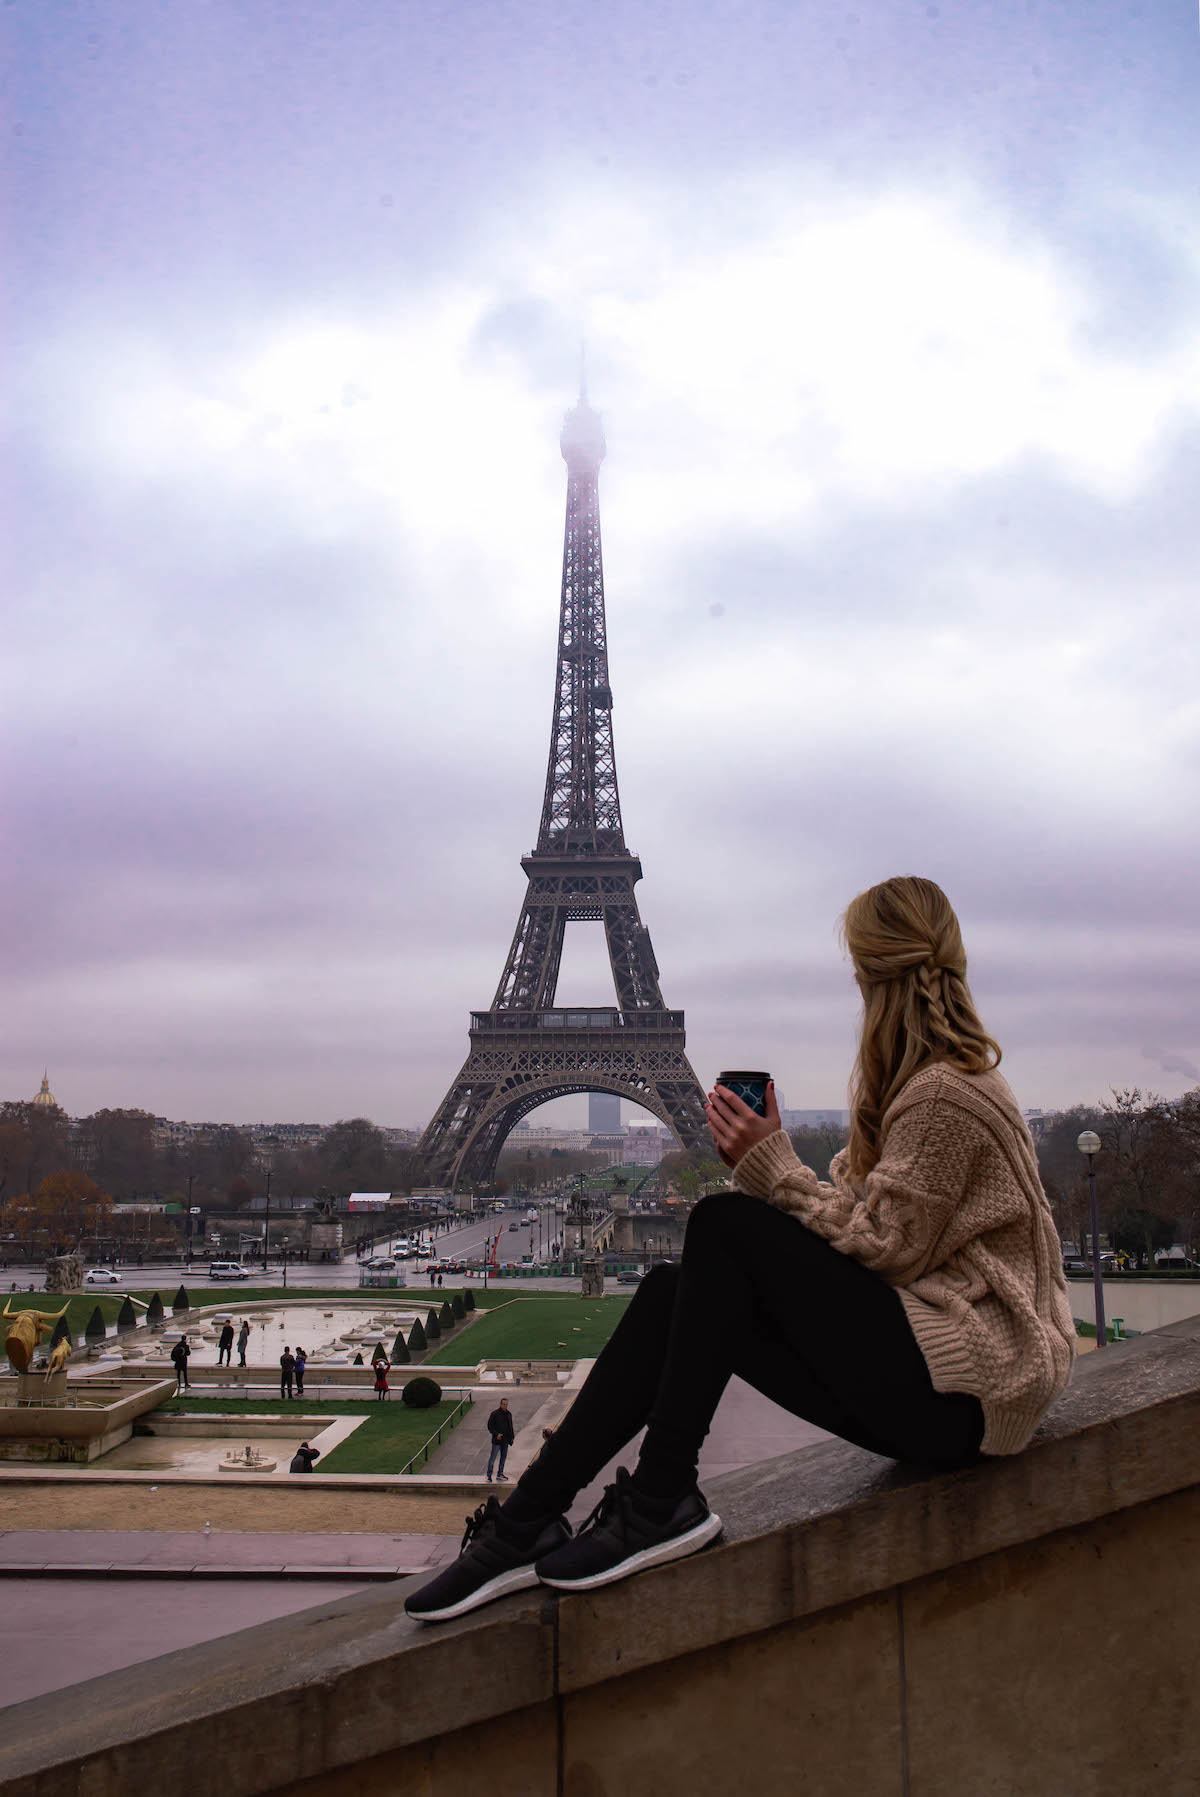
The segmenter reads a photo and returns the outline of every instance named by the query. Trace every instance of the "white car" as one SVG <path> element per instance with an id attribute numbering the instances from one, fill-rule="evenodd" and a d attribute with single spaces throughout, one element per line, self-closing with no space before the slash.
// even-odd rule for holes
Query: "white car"
<path id="1" fill-rule="evenodd" d="M 106 1268 L 93 1268 L 86 1273 L 84 1283 L 89 1285 L 104 1283 L 110 1284 L 122 1282 L 122 1276 L 114 1270 Z"/>
<path id="2" fill-rule="evenodd" d="M 244 1279 L 249 1277 L 249 1270 L 238 1263 L 232 1262 L 215 1262 L 210 1265 L 209 1272 L 209 1278 L 213 1280 L 224 1279 Z"/>

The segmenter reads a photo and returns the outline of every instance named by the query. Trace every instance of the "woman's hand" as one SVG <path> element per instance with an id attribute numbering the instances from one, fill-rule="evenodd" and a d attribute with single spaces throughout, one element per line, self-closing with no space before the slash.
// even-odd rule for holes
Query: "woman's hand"
<path id="1" fill-rule="evenodd" d="M 706 1111 L 708 1126 L 718 1154 L 723 1162 L 732 1168 L 757 1142 L 781 1129 L 781 1121 L 774 1091 L 774 1084 L 771 1080 L 766 1091 L 766 1117 L 760 1116 L 726 1087 L 718 1086 L 709 1095 Z"/>

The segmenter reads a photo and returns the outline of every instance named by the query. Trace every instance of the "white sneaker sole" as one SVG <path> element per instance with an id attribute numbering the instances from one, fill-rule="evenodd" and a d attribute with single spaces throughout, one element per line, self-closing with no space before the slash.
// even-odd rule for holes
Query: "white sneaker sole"
<path id="1" fill-rule="evenodd" d="M 534 1586 L 539 1583 L 534 1565 L 531 1563 L 498 1576 L 455 1604 L 436 1609 L 414 1611 L 406 1608 L 406 1612 L 413 1620 L 433 1622 L 452 1619 L 512 1592 Z"/>
<path id="2" fill-rule="evenodd" d="M 711 1512 L 703 1521 L 686 1533 L 635 1554 L 609 1569 L 586 1577 L 571 1579 L 559 1579 L 543 1576 L 540 1582 L 552 1588 L 567 1591 L 580 1591 L 594 1589 L 619 1580 L 643 1570 L 688 1556 L 705 1546 L 721 1533 L 722 1523 L 719 1516 Z"/>

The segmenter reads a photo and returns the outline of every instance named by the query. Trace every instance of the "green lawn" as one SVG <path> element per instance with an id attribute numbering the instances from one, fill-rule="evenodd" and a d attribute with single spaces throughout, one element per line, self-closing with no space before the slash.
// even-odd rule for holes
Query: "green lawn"
<path id="1" fill-rule="evenodd" d="M 599 1353 L 624 1313 L 628 1298 L 608 1297 L 584 1300 L 577 1296 L 531 1296 L 515 1298 L 500 1308 L 492 1308 L 466 1331 L 459 1331 L 451 1341 L 426 1358 L 425 1365 L 464 1365 L 487 1359 L 591 1358 Z"/>
<path id="2" fill-rule="evenodd" d="M 160 1407 L 160 1413 L 295 1416 L 298 1412 L 307 1416 L 366 1415 L 366 1423 L 316 1463 L 316 1471 L 335 1473 L 396 1473 L 455 1410 L 458 1399 L 447 1399 L 426 1409 L 410 1409 L 395 1394 L 390 1400 L 298 1400 L 291 1406 L 259 1400 L 203 1399 L 173 1400 Z"/>

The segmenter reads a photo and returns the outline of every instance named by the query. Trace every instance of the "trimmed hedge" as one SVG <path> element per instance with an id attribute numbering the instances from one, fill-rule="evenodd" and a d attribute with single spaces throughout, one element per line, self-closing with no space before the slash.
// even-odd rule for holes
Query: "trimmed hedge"
<path id="1" fill-rule="evenodd" d="M 411 1352 L 424 1352 L 428 1345 L 427 1338 L 422 1324 L 419 1317 L 414 1323 L 408 1338 L 408 1347 Z"/>
<path id="2" fill-rule="evenodd" d="M 455 1316 L 449 1300 L 443 1302 L 439 1312 L 439 1322 L 444 1329 L 453 1329 L 455 1322 Z"/>
<path id="3" fill-rule="evenodd" d="M 390 1354 L 392 1364 L 405 1364 L 410 1362 L 411 1357 L 402 1331 L 397 1331 Z"/>
<path id="4" fill-rule="evenodd" d="M 401 1400 L 407 1405 L 416 1408 L 428 1408 L 440 1402 L 442 1395 L 442 1389 L 434 1379 L 420 1375 L 404 1384 Z"/>
<path id="5" fill-rule="evenodd" d="M 476 1306 L 473 1291 L 467 1289 L 462 1296 L 462 1300 L 465 1310 L 469 1312 L 475 1310 Z"/>
<path id="6" fill-rule="evenodd" d="M 172 1305 L 173 1312 L 187 1311 L 190 1307 L 190 1300 L 185 1286 L 181 1284 L 177 1290 Z"/>
<path id="7" fill-rule="evenodd" d="M 84 1331 L 86 1341 L 90 1343 L 101 1342 L 106 1339 L 107 1329 L 101 1309 L 97 1304 L 94 1309 Z"/>
<path id="8" fill-rule="evenodd" d="M 425 1333 L 431 1340 L 440 1338 L 442 1331 L 441 1325 L 437 1311 L 432 1308 L 428 1313 L 425 1323 Z"/>
<path id="9" fill-rule="evenodd" d="M 118 1333 L 125 1333 L 135 1330 L 138 1325 L 138 1320 L 132 1303 L 129 1297 L 125 1296 L 118 1315 L 116 1324 Z"/>
<path id="10" fill-rule="evenodd" d="M 466 1311 L 464 1302 L 461 1294 L 455 1293 L 450 1301 L 452 1311 L 455 1321 L 462 1321 L 465 1317 Z"/>

